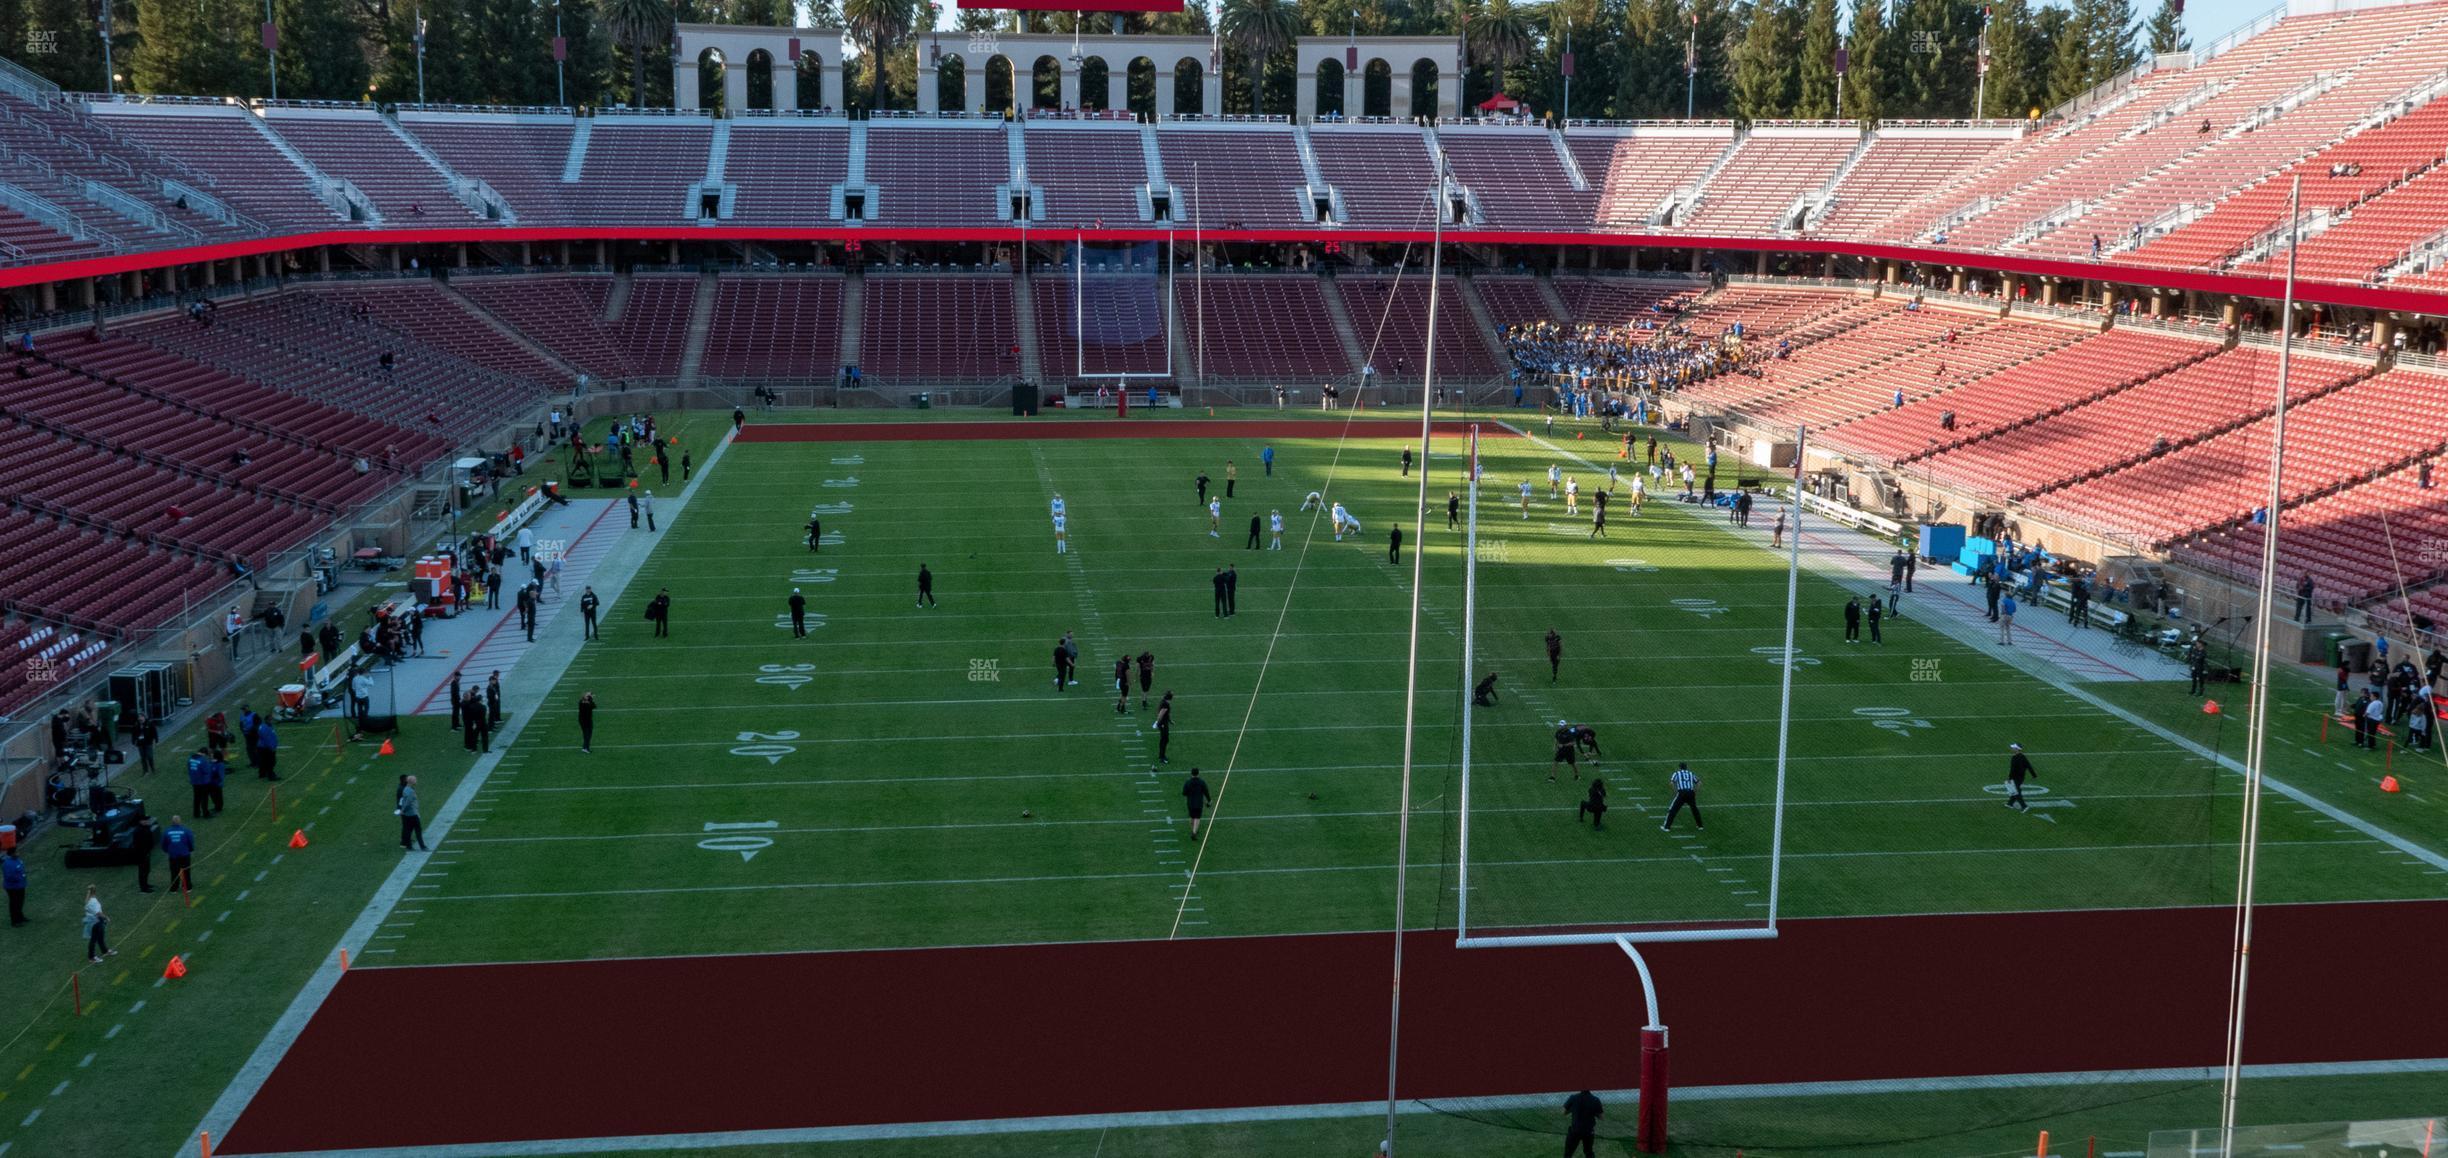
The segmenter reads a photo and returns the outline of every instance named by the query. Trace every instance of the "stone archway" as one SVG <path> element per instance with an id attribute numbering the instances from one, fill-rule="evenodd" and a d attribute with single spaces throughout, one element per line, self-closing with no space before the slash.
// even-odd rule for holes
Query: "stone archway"
<path id="1" fill-rule="evenodd" d="M 1422 57 L 1413 63 L 1409 71 L 1410 102 L 1408 108 L 1403 115 L 1413 118 L 1433 118 L 1438 115 L 1441 95 L 1440 78 L 1436 62 Z"/>
<path id="2" fill-rule="evenodd" d="M 709 46 L 698 53 L 695 61 L 697 78 L 695 107 L 715 110 L 718 116 L 729 104 L 725 83 L 731 71 L 721 49 Z M 745 79 L 744 72 L 740 79 L 744 87 Z M 743 91 L 741 103 L 745 103 Z"/>
<path id="3" fill-rule="evenodd" d="M 1344 108 L 1347 69 L 1342 61 L 1330 59 L 1319 63 L 1316 71 L 1314 85 L 1315 114 L 1320 117 L 1349 115 L 1350 111 Z"/>
<path id="4" fill-rule="evenodd" d="M 1111 70 L 1103 56 L 1088 56 L 1080 64 L 1078 70 L 1078 107 L 1082 110 L 1103 110 L 1109 107 Z"/>
<path id="5" fill-rule="evenodd" d="M 837 29 L 683 23 L 675 25 L 671 59 L 675 107 L 685 110 L 770 108 L 783 112 L 806 108 L 839 108 L 841 104 L 841 61 L 837 52 L 827 56 L 827 47 L 840 45 L 843 33 Z M 761 60 L 764 74 L 762 100 L 751 100 L 750 80 Z M 788 81 L 774 72 L 781 61 L 792 61 L 794 76 Z"/>
<path id="6" fill-rule="evenodd" d="M 983 109 L 999 115 L 1018 108 L 1015 64 L 1010 57 L 999 54 L 989 57 L 985 70 L 985 92 Z"/>
<path id="7" fill-rule="evenodd" d="M 1174 67 L 1174 94 L 1173 107 L 1166 111 L 1168 116 L 1197 115 L 1204 111 L 1205 102 L 1206 72 L 1203 62 L 1195 58 L 1185 56 L 1176 61 Z"/>
<path id="8" fill-rule="evenodd" d="M 750 52 L 745 63 L 746 78 L 745 82 L 746 94 L 744 109 L 772 111 L 775 107 L 774 61 L 771 54 L 762 47 Z"/>
<path id="9" fill-rule="evenodd" d="M 937 108 L 941 110 L 977 111 L 969 102 L 968 87 L 970 80 L 966 59 L 957 54 L 945 54 L 937 60 L 935 85 Z"/>
<path id="10" fill-rule="evenodd" d="M 1153 120 L 1159 111 L 1156 107 L 1157 95 L 1157 68 L 1149 57 L 1141 56 L 1130 60 L 1126 67 L 1126 90 L 1125 107 L 1138 119 Z"/>
<path id="11" fill-rule="evenodd" d="M 1058 109 L 1062 107 L 1063 71 L 1060 60 L 1050 53 L 1037 57 L 1031 68 L 1029 95 L 1025 106 L 1031 109 L 1048 108 Z"/>
<path id="12" fill-rule="evenodd" d="M 1361 116 L 1390 117 L 1394 115 L 1392 111 L 1392 66 L 1383 58 L 1373 58 L 1365 64 L 1362 74 Z"/>

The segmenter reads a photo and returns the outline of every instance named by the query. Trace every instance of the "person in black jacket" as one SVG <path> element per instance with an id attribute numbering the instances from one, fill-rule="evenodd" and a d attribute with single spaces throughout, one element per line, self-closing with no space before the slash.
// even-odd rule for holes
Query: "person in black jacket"
<path id="1" fill-rule="evenodd" d="M 578 724 L 581 736 L 581 751 L 591 754 L 591 742 L 597 701 L 591 692 L 582 693 L 577 708 Z"/>
<path id="2" fill-rule="evenodd" d="M 646 615 L 655 625 L 654 635 L 659 638 L 668 637 L 668 620 L 671 600 L 667 587 L 660 589 L 648 605 Z"/>
<path id="3" fill-rule="evenodd" d="M 794 588 L 787 601 L 791 621 L 795 638 L 805 638 L 807 634 L 805 617 L 806 611 L 806 601 L 799 588 Z"/>
<path id="4" fill-rule="evenodd" d="M 1603 814 L 1607 809 L 1605 784 L 1602 779 L 1593 778 L 1589 785 L 1586 799 L 1579 804 L 1577 819 L 1588 819 L 1592 824 L 1594 829 L 1603 829 Z"/>
<path id="5" fill-rule="evenodd" d="M 484 691 L 485 715 L 488 732 L 499 727 L 503 718 L 501 707 L 502 693 L 498 670 L 489 674 Z"/>
<path id="6" fill-rule="evenodd" d="M 1213 578 L 1214 612 L 1215 616 L 1220 618 L 1227 616 L 1227 582 L 1223 569 L 1218 568 Z"/>
<path id="7" fill-rule="evenodd" d="M 1597 1120 L 1604 1115 L 1603 1103 L 1590 1091 L 1586 1089 L 1566 1099 L 1563 1108 L 1569 1119 L 1565 1145 L 1565 1158 L 1570 1158 L 1577 1145 L 1586 1158 L 1594 1158 L 1594 1142 Z"/>
<path id="8" fill-rule="evenodd" d="M 600 601 L 589 585 L 583 590 L 579 605 L 583 621 L 583 639 L 599 639 L 597 617 Z"/>
<path id="9" fill-rule="evenodd" d="M 150 883 L 150 876 L 153 866 L 153 854 L 159 839 L 155 823 L 149 817 L 139 820 L 133 828 L 131 849 L 135 857 L 139 893 L 150 893 L 154 891 Z"/>

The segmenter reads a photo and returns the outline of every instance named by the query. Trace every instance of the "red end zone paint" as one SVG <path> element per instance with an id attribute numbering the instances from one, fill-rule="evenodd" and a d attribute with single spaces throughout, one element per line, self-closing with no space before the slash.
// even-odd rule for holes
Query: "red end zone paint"
<path id="1" fill-rule="evenodd" d="M 226 1154 L 1363 1101 L 1384 1097 L 1387 935 L 1354 934 L 424 968 L 356 968 L 346 975 L 223 1142 Z M 1646 946 L 1673 1035 L 1678 1083 L 1716 1085 L 2214 1065 L 2221 1058 L 2232 912 L 2209 908 L 1786 921 L 1780 940 Z M 1612 946 L 1460 951 L 1447 933 L 1417 933 L 1407 948 L 1404 1097 L 1551 1093 L 1635 1085 L 1642 1006 L 1629 966 Z M 2336 1000 L 2352 946 L 2386 944 L 2398 961 L 2448 957 L 2448 901 L 2263 906 L 2257 938 L 2251 1063 L 2435 1057 L 2448 1034 L 2448 1001 L 2391 1000 L 2384 1015 Z M 403 1025 L 420 1044 L 397 1049 Z"/>
<path id="2" fill-rule="evenodd" d="M 1373 419 L 1339 423 L 1330 421 L 1226 420 L 982 421 L 854 423 L 788 423 L 744 426 L 735 439 L 741 442 L 849 442 L 959 440 L 1028 440 L 1197 438 L 1334 439 L 1395 439 L 1415 437 L 1418 423 Z M 1432 434 L 1466 436 L 1472 423 L 1459 421 L 1432 422 Z M 1515 436 L 1489 419 L 1480 423 L 1482 438 Z"/>

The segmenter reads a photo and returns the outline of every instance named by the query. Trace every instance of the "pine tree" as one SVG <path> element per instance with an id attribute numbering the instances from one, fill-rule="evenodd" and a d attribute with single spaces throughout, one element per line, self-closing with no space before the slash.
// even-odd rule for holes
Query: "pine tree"
<path id="1" fill-rule="evenodd" d="M 2139 63 L 2140 55 L 2136 40 L 2137 22 L 2132 0 L 2091 0 L 2093 10 L 2090 25 L 2091 59 L 2088 77 L 2091 84 L 2096 85 L 2120 76 Z"/>
<path id="2" fill-rule="evenodd" d="M 1795 37 L 1793 7 L 1785 0 L 1758 0 L 1752 7 L 1745 34 L 1735 51 L 1733 83 L 1735 116 L 1744 122 L 1785 117 L 1793 107 L 1797 76 L 1793 42 Z"/>
<path id="3" fill-rule="evenodd" d="M 1838 46 L 1837 7 L 1835 0 L 1807 0 L 1802 29 L 1802 41 L 1798 63 L 1798 92 L 1794 115 L 1807 119 L 1827 119 L 1836 116 L 1834 54 Z"/>
<path id="4" fill-rule="evenodd" d="M 2031 10 L 2026 0 L 1996 0 L 1992 7 L 1987 36 L 1990 63 L 1986 79 L 1985 113 L 1992 119 L 2022 119 L 2045 99 L 2045 58 L 2039 50 Z"/>
<path id="5" fill-rule="evenodd" d="M 351 0 L 282 0 L 274 7 L 280 31 L 281 95 L 295 99 L 355 100 L 365 94 L 370 72 L 362 10 Z"/>
<path id="6" fill-rule="evenodd" d="M 269 87 L 259 40 L 251 35 L 231 35 L 230 29 L 251 29 L 260 23 L 260 11 L 242 0 L 150 0 L 142 10 L 143 40 L 129 62 L 130 87 L 141 92 L 216 96 L 231 95 L 262 95 Z"/>
<path id="7" fill-rule="evenodd" d="M 73 90 L 102 91 L 104 84 L 97 19 L 80 0 L 34 0 L 29 4 L 9 4 L 10 17 L 0 23 L 0 52 L 61 87 Z"/>
<path id="8" fill-rule="evenodd" d="M 2189 36 L 2184 30 L 2180 0 L 2160 0 L 2147 29 L 2146 38 L 2149 51 L 2154 54 L 2163 54 L 2189 52 L 2192 46 Z"/>
<path id="9" fill-rule="evenodd" d="M 1850 64 L 1846 87 L 1846 116 L 1867 123 L 1876 121 L 1883 115 L 1889 58 L 1893 55 L 1888 33 L 1884 0 L 1857 0 L 1850 27 Z"/>
<path id="10" fill-rule="evenodd" d="M 2067 13 L 2053 40 L 2049 67 L 2048 102 L 2052 106 L 2070 100 L 2091 88 L 2092 34 L 2092 14 L 2090 0 L 2084 0 Z"/>
<path id="11" fill-rule="evenodd" d="M 1685 31 L 1690 25 L 1677 0 L 1629 0 L 1618 48 L 1619 67 L 1613 105 L 1615 115 L 1629 119 L 1680 115 Z"/>

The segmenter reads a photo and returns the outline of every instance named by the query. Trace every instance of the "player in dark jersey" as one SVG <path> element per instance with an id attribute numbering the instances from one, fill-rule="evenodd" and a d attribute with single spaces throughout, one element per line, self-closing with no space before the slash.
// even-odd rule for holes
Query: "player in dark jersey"
<path id="1" fill-rule="evenodd" d="M 1559 633 L 1551 628 L 1544 638 L 1546 653 L 1551 665 L 1551 683 L 1556 681 L 1560 676 L 1560 662 L 1562 651 L 1562 643 Z"/>
<path id="2" fill-rule="evenodd" d="M 1160 763 L 1169 763 L 1169 743 L 1172 713 L 1172 706 L 1173 693 L 1169 690 L 1158 703 L 1156 709 L 1156 728 L 1159 738 L 1159 753 Z"/>
<path id="3" fill-rule="evenodd" d="M 1128 692 L 1130 684 L 1130 661 L 1128 657 L 1117 658 L 1114 664 L 1114 676 L 1117 687 L 1117 697 L 1116 710 L 1119 715 L 1128 711 Z"/>
<path id="4" fill-rule="evenodd" d="M 1148 706 L 1147 696 L 1152 687 L 1153 670 L 1156 662 L 1152 652 L 1143 650 L 1136 658 L 1139 682 L 1142 693 L 1142 707 Z"/>
<path id="5" fill-rule="evenodd" d="M 1579 780 L 1577 734 L 1568 722 L 1560 720 L 1555 732 L 1555 747 L 1548 779 L 1551 783 L 1556 780 L 1555 769 L 1557 765 L 1568 765 L 1572 768 L 1574 780 Z"/>

